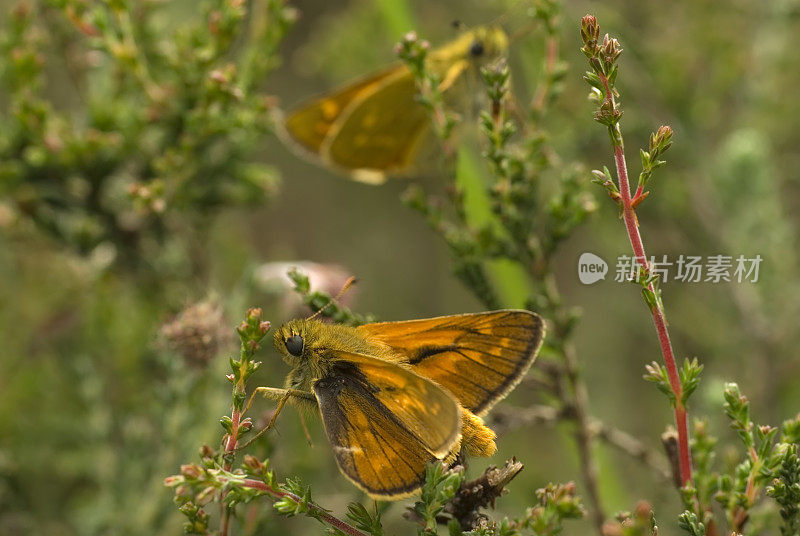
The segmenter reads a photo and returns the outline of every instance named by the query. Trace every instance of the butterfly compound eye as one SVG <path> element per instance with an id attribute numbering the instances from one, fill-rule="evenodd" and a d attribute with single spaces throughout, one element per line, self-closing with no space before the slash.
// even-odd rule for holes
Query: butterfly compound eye
<path id="1" fill-rule="evenodd" d="M 285 340 L 285 345 L 288 352 L 292 355 L 298 357 L 302 355 L 304 344 L 303 338 L 299 335 L 293 335 Z"/>
<path id="2" fill-rule="evenodd" d="M 484 47 L 483 42 L 479 41 L 474 41 L 470 48 L 470 55 L 477 57 L 483 55 L 484 51 Z"/>

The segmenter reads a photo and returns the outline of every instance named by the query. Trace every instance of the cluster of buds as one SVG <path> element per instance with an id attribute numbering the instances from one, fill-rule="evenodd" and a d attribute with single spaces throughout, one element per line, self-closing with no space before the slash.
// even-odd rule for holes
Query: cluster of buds
<path id="1" fill-rule="evenodd" d="M 242 100 L 244 95 L 240 87 L 238 86 L 236 77 L 237 73 L 235 64 L 228 64 L 224 68 L 212 70 L 208 75 L 209 82 L 215 90 L 228 96 L 236 100 Z"/>
<path id="2" fill-rule="evenodd" d="M 656 132 L 651 133 L 649 140 L 649 146 L 648 151 L 640 150 L 640 154 L 642 165 L 642 171 L 639 176 L 637 192 L 634 201 L 634 208 L 650 193 L 643 190 L 650 179 L 654 170 L 659 167 L 663 166 L 666 162 L 659 159 L 663 154 L 672 144 L 673 131 L 670 126 L 661 125 Z"/>
<path id="3" fill-rule="evenodd" d="M 423 71 L 425 60 L 430 49 L 430 43 L 426 40 L 419 38 L 416 32 L 410 31 L 403 36 L 400 42 L 395 45 L 395 54 L 401 59 L 406 62 L 415 74 L 415 76 Z"/>
<path id="4" fill-rule="evenodd" d="M 158 180 L 152 180 L 148 184 L 138 183 L 130 184 L 127 189 L 127 193 L 138 209 L 156 214 L 163 214 L 166 208 L 166 201 L 163 196 L 164 192 L 164 186 L 162 181 Z"/>
<path id="5" fill-rule="evenodd" d="M 586 55 L 595 71 L 599 71 L 608 76 L 615 72 L 614 66 L 622 50 L 618 40 L 605 34 L 602 43 L 599 42 L 600 29 L 595 17 L 591 15 L 586 15 L 581 22 L 581 35 L 584 45 L 580 50 Z"/>
<path id="6" fill-rule="evenodd" d="M 622 113 L 614 99 L 618 94 L 614 87 L 618 70 L 616 62 L 622 51 L 621 47 L 617 39 L 611 38 L 606 33 L 601 44 L 599 40 L 600 30 L 595 16 L 587 15 L 582 19 L 581 28 L 581 36 L 584 44 L 581 50 L 588 58 L 592 71 L 585 74 L 584 78 L 593 88 L 592 98 L 600 104 L 594 118 L 615 132 L 618 130 L 616 126 Z M 621 137 L 612 135 L 615 146 L 622 146 Z"/>
<path id="7" fill-rule="evenodd" d="M 259 343 L 270 329 L 270 322 L 263 319 L 263 311 L 259 308 L 251 308 L 247 311 L 245 320 L 240 325 L 237 329 L 242 344 L 246 346 L 248 351 L 253 352 L 257 351 L 260 347 Z"/>
<path id="8" fill-rule="evenodd" d="M 555 534 L 559 532 L 562 520 L 569 519 L 577 519 L 584 516 L 585 510 L 580 498 L 576 493 L 576 486 L 574 482 L 569 482 L 564 484 L 558 484 L 548 483 L 545 487 L 536 490 L 536 496 L 539 504 L 529 509 L 521 523 L 525 526 L 530 528 L 537 534 Z"/>
<path id="9" fill-rule="evenodd" d="M 609 521 L 604 524 L 602 528 L 602 532 L 603 536 L 641 536 L 657 534 L 657 529 L 655 522 L 652 505 L 646 501 L 640 501 L 636 506 L 634 512 L 621 512 L 616 515 L 615 521 Z"/>

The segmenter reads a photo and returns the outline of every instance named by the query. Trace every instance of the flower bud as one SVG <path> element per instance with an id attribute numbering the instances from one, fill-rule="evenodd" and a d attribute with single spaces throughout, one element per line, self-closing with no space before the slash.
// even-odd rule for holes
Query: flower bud
<path id="1" fill-rule="evenodd" d="M 181 466 L 180 472 L 183 476 L 189 479 L 199 479 L 203 473 L 201 468 L 196 465 L 192 464 L 185 464 Z"/>

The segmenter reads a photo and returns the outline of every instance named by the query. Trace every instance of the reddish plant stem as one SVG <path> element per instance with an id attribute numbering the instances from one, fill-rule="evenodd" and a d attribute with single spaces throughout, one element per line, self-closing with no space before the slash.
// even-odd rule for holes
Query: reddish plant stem
<path id="1" fill-rule="evenodd" d="M 231 428 L 232 432 L 227 439 L 225 447 L 225 453 L 228 454 L 233 453 L 236 449 L 238 430 L 241 418 L 241 411 L 234 409 L 231 416 L 232 424 Z M 232 463 L 232 460 L 224 460 L 224 467 L 226 471 L 230 471 Z"/>
<path id="2" fill-rule="evenodd" d="M 678 432 L 679 460 L 681 479 L 683 486 L 691 482 L 691 461 L 686 410 L 682 401 L 682 387 L 663 309 L 659 301 L 655 307 L 651 307 L 651 311 L 665 363 L 670 384 L 675 396 L 675 404 L 674 411 L 676 426 Z M 615 146 L 614 151 L 615 160 L 623 209 L 623 216 L 631 245 L 637 262 L 643 269 L 648 270 L 648 266 L 645 252 L 632 202 L 625 158 L 622 146 Z M 655 286 L 651 282 L 647 287 L 651 292 L 656 293 Z"/>
<path id="3" fill-rule="evenodd" d="M 679 466 L 682 485 L 690 484 L 692 476 L 691 458 L 686 410 L 682 399 L 683 391 L 662 305 L 659 297 L 654 307 L 650 308 L 663 356 L 671 388 L 675 396 L 674 415 L 678 435 L 679 457 Z M 617 128 L 619 143 L 614 143 L 614 156 L 621 199 L 623 215 L 627 231 L 636 261 L 647 273 L 649 269 L 643 243 L 638 227 L 638 222 L 632 200 L 626 162 L 619 125 L 610 128 Z M 613 93 L 605 76 L 598 74 L 604 86 L 607 101 L 616 109 Z M 657 296 L 654 284 L 650 283 L 647 288 L 652 294 Z M 638 189 L 637 196 L 642 194 Z"/>
<path id="4" fill-rule="evenodd" d="M 223 460 L 223 469 L 228 472 L 232 470 L 232 465 L 235 453 L 241 420 L 243 413 L 242 409 L 233 402 L 231 417 L 231 432 L 225 441 Z M 224 499 L 222 502 L 222 519 L 220 532 L 221 536 L 228 536 L 230 525 L 231 509 L 224 505 Z M 244 393 L 245 389 L 244 381 L 241 378 L 234 387 L 234 393 Z M 242 365 L 242 373 L 244 372 L 244 365 Z M 245 363 L 244 358 L 241 363 Z M 240 378 L 244 376 L 241 373 Z"/>
<path id="5" fill-rule="evenodd" d="M 755 449 L 750 446 L 749 453 L 752 464 L 748 478 L 745 492 L 746 502 L 746 506 L 739 506 L 733 517 L 732 528 L 738 533 L 743 531 L 743 527 L 749 518 L 748 509 L 752 507 L 756 500 L 758 492 L 758 486 L 756 486 L 755 479 L 761 467 L 762 463 Z"/>
<path id="6" fill-rule="evenodd" d="M 531 107 L 534 113 L 541 114 L 547 103 L 548 95 L 552 87 L 552 76 L 557 65 L 559 56 L 558 39 L 552 35 L 546 40 L 545 73 L 545 82 L 537 90 L 532 101 Z"/>
<path id="7" fill-rule="evenodd" d="M 685 485 L 691 481 L 691 458 L 689 448 L 687 418 L 685 408 L 682 402 L 682 388 L 662 306 L 659 302 L 655 307 L 650 307 L 665 363 L 670 384 L 675 396 L 675 406 L 674 411 L 679 443 L 679 463 L 682 484 Z M 614 153 L 623 211 L 623 216 L 631 245 L 637 262 L 646 272 L 648 268 L 644 247 L 638 227 L 638 223 L 632 203 L 623 146 L 615 146 Z M 651 282 L 647 287 L 651 292 L 656 293 L 655 286 Z"/>
<path id="8" fill-rule="evenodd" d="M 313 503 L 308 503 L 308 508 L 314 512 L 315 517 L 335 528 L 350 536 L 366 536 L 365 534 L 349 524 L 328 513 L 325 509 Z M 246 479 L 242 482 L 242 486 L 260 490 L 274 497 L 282 498 L 287 497 L 298 502 L 302 502 L 302 498 L 290 492 L 275 489 L 261 481 L 253 479 Z"/>

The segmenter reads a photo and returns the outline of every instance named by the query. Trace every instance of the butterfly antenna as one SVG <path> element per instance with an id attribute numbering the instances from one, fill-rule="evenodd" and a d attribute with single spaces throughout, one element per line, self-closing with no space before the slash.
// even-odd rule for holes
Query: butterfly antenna
<path id="1" fill-rule="evenodd" d="M 336 296 L 331 299 L 327 304 L 318 310 L 307 318 L 309 320 L 313 319 L 323 313 L 327 308 L 333 304 L 338 302 L 342 296 L 346 293 L 353 284 L 357 282 L 356 278 L 351 276 L 344 284 L 341 289 Z"/>

